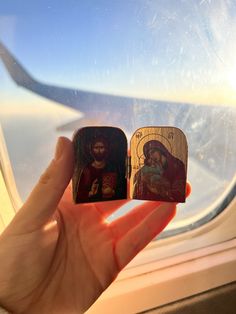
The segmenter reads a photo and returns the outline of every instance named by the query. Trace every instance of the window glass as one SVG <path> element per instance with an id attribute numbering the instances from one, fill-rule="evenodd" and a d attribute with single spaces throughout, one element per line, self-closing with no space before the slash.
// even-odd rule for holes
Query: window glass
<path id="1" fill-rule="evenodd" d="M 120 127 L 126 132 L 128 139 L 137 128 L 150 125 L 169 125 L 181 128 L 187 136 L 189 147 L 188 180 L 191 182 L 193 191 L 186 204 L 180 205 L 177 215 L 167 232 L 192 228 L 207 217 L 211 218 L 221 210 L 223 202 L 228 195 L 233 196 L 234 178 L 236 167 L 236 147 L 234 143 L 236 136 L 236 40 L 236 1 L 194 1 L 176 0 L 154 1 L 61 1 L 57 4 L 53 1 L 47 0 L 36 2 L 25 0 L 18 2 L 10 0 L 0 2 L 0 55 L 5 62 L 0 64 L 0 119 L 17 187 L 23 201 L 25 199 L 52 156 L 56 138 L 61 135 L 71 136 L 77 128 L 87 125 L 111 125 Z M 17 59 L 12 63 L 5 49 Z M 128 209 L 124 208 L 117 215 Z"/>

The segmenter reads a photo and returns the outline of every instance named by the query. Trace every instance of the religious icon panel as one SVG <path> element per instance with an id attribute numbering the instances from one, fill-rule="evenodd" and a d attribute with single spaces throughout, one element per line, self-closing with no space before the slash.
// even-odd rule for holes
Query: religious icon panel
<path id="1" fill-rule="evenodd" d="M 185 135 L 180 129 L 172 127 L 150 127 L 146 128 L 139 128 L 134 134 L 131 140 L 131 168 L 132 168 L 130 181 L 131 189 L 131 198 L 143 200 L 156 200 L 174 202 L 185 202 L 187 163 L 187 143 Z"/>
<path id="2" fill-rule="evenodd" d="M 172 127 L 146 127 L 138 129 L 131 138 L 131 156 L 127 157 L 127 140 L 125 135 L 122 130 L 112 127 L 86 127 L 77 131 L 73 139 L 75 150 L 75 170 L 73 178 L 73 198 L 76 203 L 81 203 L 114 200 L 127 198 L 127 179 L 130 179 L 130 199 L 151 200 L 174 202 L 185 202 L 187 167 L 187 143 L 185 135 L 180 129 Z"/>
<path id="3" fill-rule="evenodd" d="M 75 172 L 73 178 L 73 198 L 76 203 L 93 202 L 122 199 L 127 197 L 126 175 L 127 140 L 124 134 L 120 129 L 111 127 L 86 127 L 77 131 L 73 139 L 75 150 Z"/>

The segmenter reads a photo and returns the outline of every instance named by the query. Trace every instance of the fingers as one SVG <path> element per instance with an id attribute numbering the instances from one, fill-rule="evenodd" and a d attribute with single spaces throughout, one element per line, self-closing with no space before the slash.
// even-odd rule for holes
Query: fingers
<path id="1" fill-rule="evenodd" d="M 121 207 L 125 205 L 131 201 L 127 199 L 125 199 L 123 200 L 109 201 L 97 203 L 93 203 L 95 207 L 101 214 L 104 218 L 108 217 L 109 216 L 114 212 L 120 208 Z"/>
<path id="2" fill-rule="evenodd" d="M 46 223 L 52 216 L 64 192 L 64 191 L 70 180 L 73 172 L 74 162 L 74 156 L 72 143 L 69 139 L 61 137 L 58 141 L 54 158 L 47 169 L 43 174 L 27 200 L 16 216 L 19 225 L 20 223 L 25 228 L 31 228 L 33 230 Z"/>
<path id="3" fill-rule="evenodd" d="M 172 220 L 176 213 L 176 203 L 152 202 L 145 202 L 129 213 L 122 217 L 111 223 L 110 226 L 116 239 L 118 239 L 116 249 L 116 256 L 118 265 L 121 269 L 127 265 L 133 258 L 137 254 L 154 238 L 166 227 L 168 223 Z M 191 186 L 188 182 L 186 185 L 186 197 L 190 196 L 191 190 Z"/>
<path id="4" fill-rule="evenodd" d="M 125 235 L 126 233 L 137 225 L 147 216 L 153 211 L 157 209 L 157 208 L 160 204 L 160 202 L 153 201 L 149 201 L 141 204 L 137 206 L 133 209 L 131 211 L 110 223 L 109 226 L 112 230 L 113 234 L 116 239 L 118 239 Z"/>
<path id="5" fill-rule="evenodd" d="M 118 239 L 124 235 L 131 229 L 137 225 L 148 215 L 154 210 L 158 208 L 163 202 L 152 201 L 148 201 L 141 204 L 135 207 L 135 208 L 125 215 L 121 217 L 110 223 L 110 228 L 112 228 L 112 231 L 116 239 Z M 187 183 L 186 186 L 186 197 L 190 196 L 191 191 L 191 187 L 189 183 Z"/>
<path id="6" fill-rule="evenodd" d="M 157 209 L 152 211 L 146 216 L 142 222 L 128 232 L 117 242 L 115 251 L 117 262 L 119 269 L 124 268 L 133 258 L 137 254 L 155 237 L 161 232 L 172 219 L 175 215 L 176 211 L 176 204 L 172 203 L 162 203 Z"/>

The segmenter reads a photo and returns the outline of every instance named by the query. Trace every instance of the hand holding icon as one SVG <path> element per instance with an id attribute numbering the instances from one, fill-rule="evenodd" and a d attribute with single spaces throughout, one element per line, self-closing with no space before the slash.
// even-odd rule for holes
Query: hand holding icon
<path id="1" fill-rule="evenodd" d="M 57 147 L 55 157 L 22 207 L 0 237 L 0 258 L 1 262 L 0 275 L 0 305 L 12 313 L 38 314 L 51 313 L 84 313 L 113 281 L 119 273 L 132 259 L 143 248 L 162 231 L 175 215 L 176 211 L 176 204 L 152 201 L 140 204 L 121 217 L 109 223 L 105 219 L 130 200 L 107 201 L 102 203 L 74 204 L 71 198 L 71 189 L 69 184 L 74 168 L 74 154 L 72 142 L 65 138 L 60 138 Z M 97 182 L 94 182 L 93 190 L 95 194 Z M 186 185 L 188 195 L 190 192 L 190 186 Z"/>

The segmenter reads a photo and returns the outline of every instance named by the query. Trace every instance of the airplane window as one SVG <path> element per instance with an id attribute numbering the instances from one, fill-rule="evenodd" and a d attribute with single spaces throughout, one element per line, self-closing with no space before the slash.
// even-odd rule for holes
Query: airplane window
<path id="1" fill-rule="evenodd" d="M 177 215 L 162 236 L 168 236 L 194 228 L 216 216 L 235 195 L 236 151 L 235 139 L 236 135 L 236 1 L 185 0 L 145 1 L 101 1 L 97 2 L 85 1 L 60 1 L 60 5 L 51 0 L 36 2 L 25 0 L 18 2 L 10 0 L 0 2 L 0 75 L 1 79 L 0 92 L 1 97 L 0 112 L 0 120 L 16 183 L 21 199 L 25 199 L 53 154 L 56 138 L 62 135 L 71 137 L 74 131 L 80 127 L 88 125 L 109 125 L 121 127 L 129 138 L 136 129 L 145 126 L 171 125 L 181 128 L 187 136 L 189 147 L 188 180 L 192 183 L 192 194 L 185 204 L 180 205 Z M 123 208 L 116 215 L 122 214 L 128 208 Z"/>

